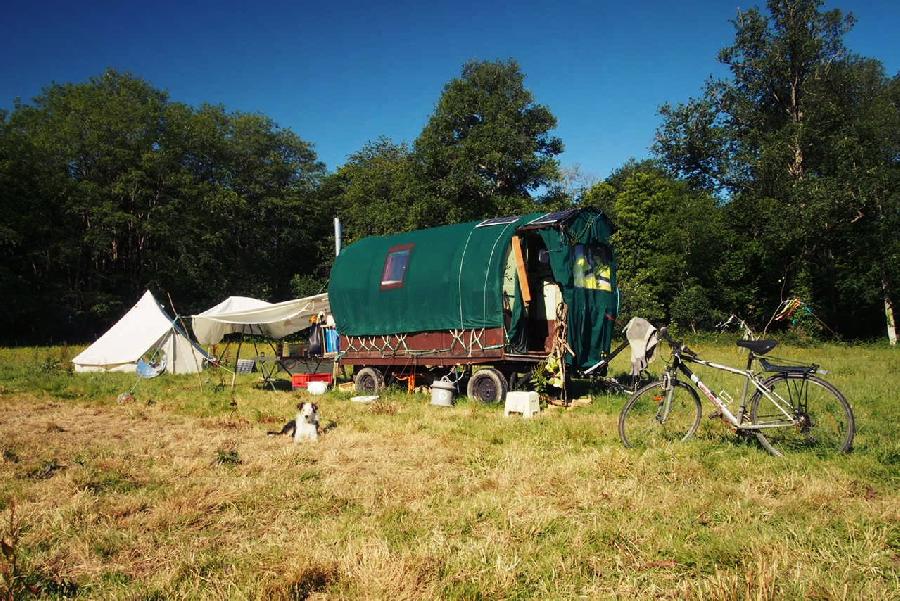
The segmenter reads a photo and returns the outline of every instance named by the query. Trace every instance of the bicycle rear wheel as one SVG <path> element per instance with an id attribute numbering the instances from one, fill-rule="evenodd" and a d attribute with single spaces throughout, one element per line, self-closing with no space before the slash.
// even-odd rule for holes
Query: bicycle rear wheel
<path id="1" fill-rule="evenodd" d="M 763 383 L 768 389 L 790 404 L 796 424 L 762 429 L 755 432 L 760 444 L 773 455 L 781 456 L 786 452 L 807 450 L 820 454 L 850 451 L 855 433 L 855 422 L 851 407 L 841 392 L 829 383 L 813 375 L 797 373 L 782 373 L 768 379 Z M 774 404 L 758 390 L 750 400 L 750 415 L 753 425 L 759 425 L 785 423 L 787 418 Z"/>
<path id="2" fill-rule="evenodd" d="M 693 388 L 678 380 L 672 380 L 672 398 L 668 416 L 662 417 L 666 392 L 662 382 L 651 383 L 638 390 L 629 400 L 621 411 L 618 424 L 620 437 L 625 447 L 649 447 L 663 443 L 685 440 L 694 434 L 698 427 L 701 419 L 701 405 L 699 397 Z"/>

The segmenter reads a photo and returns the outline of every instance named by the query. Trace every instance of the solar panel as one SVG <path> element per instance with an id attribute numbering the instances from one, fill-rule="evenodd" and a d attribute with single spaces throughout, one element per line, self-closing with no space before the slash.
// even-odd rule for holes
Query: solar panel
<path id="1" fill-rule="evenodd" d="M 531 227 L 547 225 L 553 225 L 564 221 L 576 213 L 580 209 L 574 208 L 548 213 L 528 223 L 525 227 Z"/>
<path id="2" fill-rule="evenodd" d="M 483 221 L 476 226 L 477 228 L 494 226 L 501 225 L 508 225 L 517 221 L 521 217 L 517 216 L 510 216 L 506 217 L 499 217 L 487 219 Z"/>

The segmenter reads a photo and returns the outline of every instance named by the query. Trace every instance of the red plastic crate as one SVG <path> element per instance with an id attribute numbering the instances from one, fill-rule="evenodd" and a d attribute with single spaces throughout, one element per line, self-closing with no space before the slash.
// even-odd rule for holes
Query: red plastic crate
<path id="1" fill-rule="evenodd" d="M 324 382 L 330 385 L 332 382 L 332 374 L 328 373 L 299 373 L 295 374 L 292 374 L 292 389 L 306 388 L 310 382 Z"/>

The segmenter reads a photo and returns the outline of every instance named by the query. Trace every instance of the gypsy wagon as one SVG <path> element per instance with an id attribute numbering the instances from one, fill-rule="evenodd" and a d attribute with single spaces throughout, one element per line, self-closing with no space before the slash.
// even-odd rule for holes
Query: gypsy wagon
<path id="1" fill-rule="evenodd" d="M 333 265 L 328 294 L 335 323 L 341 335 L 339 364 L 353 366 L 357 391 L 373 393 L 392 380 L 426 381 L 450 374 L 468 379 L 468 395 L 487 402 L 501 401 L 508 389 L 525 385 L 536 365 L 555 352 L 571 371 L 593 366 L 609 351 L 618 304 L 615 261 L 609 242 L 611 224 L 601 212 L 588 208 L 490 219 L 362 239 L 345 248 Z"/>

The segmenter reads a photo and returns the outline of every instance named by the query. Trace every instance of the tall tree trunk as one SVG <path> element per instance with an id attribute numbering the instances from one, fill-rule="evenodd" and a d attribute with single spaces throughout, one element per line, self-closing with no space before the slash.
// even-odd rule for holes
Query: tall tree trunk
<path id="1" fill-rule="evenodd" d="M 790 175 L 796 179 L 802 179 L 804 174 L 804 157 L 802 148 L 800 144 L 799 133 L 795 133 L 793 141 L 793 157 L 792 162 L 788 169 Z"/>
<path id="2" fill-rule="evenodd" d="M 894 346 L 897 344 L 897 332 L 892 300 L 891 301 L 890 291 L 887 280 L 883 275 L 882 281 L 884 304 L 888 338 L 891 345 Z"/>
<path id="3" fill-rule="evenodd" d="M 804 156 L 800 138 L 800 130 L 803 125 L 803 112 L 800 103 L 800 93 L 801 79 L 799 74 L 795 73 L 791 86 L 790 105 L 789 112 L 794 126 L 792 144 L 792 161 L 788 168 L 789 174 L 796 179 L 802 179 L 804 171 Z"/>
<path id="4" fill-rule="evenodd" d="M 887 331 L 889 342 L 894 347 L 897 343 L 897 329 L 891 293 L 892 293 L 891 284 L 886 265 L 887 258 L 882 253 L 880 263 L 880 271 Z M 881 193 L 874 194 L 875 214 L 877 225 L 877 243 L 881 253 L 889 246 L 888 237 L 895 235 L 895 229 L 885 222 L 885 213 Z M 886 197 L 888 189 L 886 185 L 882 190 Z"/>

